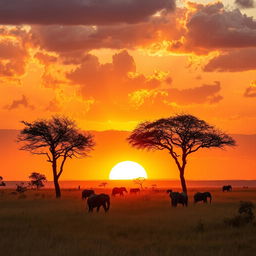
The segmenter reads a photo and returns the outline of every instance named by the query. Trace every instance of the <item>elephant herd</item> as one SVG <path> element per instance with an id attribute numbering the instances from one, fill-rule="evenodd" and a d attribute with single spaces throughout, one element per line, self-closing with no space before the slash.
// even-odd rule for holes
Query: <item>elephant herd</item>
<path id="1" fill-rule="evenodd" d="M 88 189 L 82 191 L 82 199 L 87 199 L 88 211 L 93 213 L 93 209 L 96 208 L 98 212 L 101 206 L 102 206 L 106 213 L 109 210 L 110 206 L 110 196 L 108 195 L 103 193 L 99 194 L 95 194 L 94 190 Z M 188 197 L 186 193 L 182 192 L 174 192 L 170 189 L 166 191 L 169 195 L 171 202 L 172 207 L 177 207 L 179 203 L 183 206 L 188 206 Z M 194 194 L 194 203 L 203 202 L 203 203 L 207 203 L 209 198 L 209 201 L 211 204 L 212 200 L 212 196 L 210 192 L 198 192 Z M 113 197 L 117 195 L 122 196 L 124 196 L 124 193 L 128 193 L 126 188 L 124 187 L 114 187 L 112 190 L 112 195 Z M 230 185 L 226 185 L 228 186 L 223 186 L 222 191 L 232 191 L 232 186 Z M 131 188 L 130 190 L 130 194 L 135 194 L 141 191 L 137 188 Z"/>
<path id="2" fill-rule="evenodd" d="M 174 192 L 171 190 L 167 190 L 167 194 L 168 192 L 171 200 L 171 203 L 172 207 L 176 207 L 179 203 L 180 204 L 184 206 L 188 206 L 188 198 L 187 194 L 183 192 L 179 193 L 180 192 Z M 210 204 L 212 200 L 212 196 L 210 192 L 206 192 L 200 193 L 202 192 L 198 192 L 194 194 L 194 203 L 200 202 L 207 203 L 209 197 L 209 199 Z"/>

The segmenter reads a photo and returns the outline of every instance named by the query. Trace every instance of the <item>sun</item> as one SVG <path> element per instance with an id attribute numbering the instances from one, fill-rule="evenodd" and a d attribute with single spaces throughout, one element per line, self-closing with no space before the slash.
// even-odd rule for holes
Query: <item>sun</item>
<path id="1" fill-rule="evenodd" d="M 109 177 L 110 180 L 129 180 L 141 177 L 147 178 L 147 174 L 144 168 L 139 164 L 135 162 L 131 161 L 124 161 L 115 165 L 111 170 Z"/>

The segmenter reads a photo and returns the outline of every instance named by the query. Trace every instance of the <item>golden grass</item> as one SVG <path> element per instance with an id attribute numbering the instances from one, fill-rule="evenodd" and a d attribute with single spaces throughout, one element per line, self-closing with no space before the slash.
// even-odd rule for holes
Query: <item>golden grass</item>
<path id="1" fill-rule="evenodd" d="M 64 190 L 62 200 L 55 200 L 53 191 L 49 190 L 35 191 L 27 191 L 24 199 L 18 195 L 11 195 L 8 189 L 0 197 L 0 231 L 1 237 L 0 241 L 1 255 L 8 256 L 36 256 L 69 256 L 73 255 L 78 256 L 152 256 L 193 255 L 197 256 L 206 255 L 237 255 L 253 255 L 256 251 L 256 226 L 250 225 L 239 228 L 228 227 L 223 224 L 223 218 L 235 216 L 240 200 L 247 200 L 255 201 L 256 190 L 239 190 L 228 193 L 224 193 L 216 190 L 212 191 L 213 197 L 212 205 L 194 204 L 190 203 L 188 208 L 183 207 L 171 208 L 167 193 L 157 193 L 149 192 L 139 195 L 111 198 L 111 205 L 109 213 L 105 214 L 102 209 L 99 213 L 88 214 L 85 203 L 81 198 L 81 191 Z M 194 191 L 191 191 L 189 195 L 191 203 Z M 208 189 L 199 189 L 203 191 Z"/>

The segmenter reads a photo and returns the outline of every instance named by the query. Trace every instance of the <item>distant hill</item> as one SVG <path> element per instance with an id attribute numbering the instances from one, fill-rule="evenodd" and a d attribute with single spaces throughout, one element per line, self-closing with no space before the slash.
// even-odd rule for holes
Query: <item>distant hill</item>
<path id="1" fill-rule="evenodd" d="M 141 151 L 134 149 L 127 143 L 126 139 L 130 133 L 126 131 L 118 131 L 112 130 L 110 131 L 90 131 L 95 135 L 96 146 L 90 157 L 83 159 L 76 159 L 68 161 L 62 177 L 63 180 L 107 179 L 111 168 L 117 163 L 121 161 L 129 160 L 138 162 L 146 168 L 150 179 L 178 179 L 178 174 L 177 169 L 173 161 L 167 153 L 162 151 L 154 152 Z M 193 180 L 208 180 L 231 179 L 256 179 L 256 135 L 249 135 L 235 134 L 232 135 L 237 142 L 238 146 L 224 150 L 217 149 L 203 150 L 191 155 L 186 173 L 187 178 Z M 19 146 L 16 140 L 19 131 L 15 130 L 0 130 L 0 158 L 1 164 L 0 171 L 0 175 L 9 180 L 25 180 L 31 171 L 39 171 L 45 173 L 50 181 L 51 179 L 51 170 L 49 164 L 43 156 L 36 156 L 26 152 L 18 150 Z"/>

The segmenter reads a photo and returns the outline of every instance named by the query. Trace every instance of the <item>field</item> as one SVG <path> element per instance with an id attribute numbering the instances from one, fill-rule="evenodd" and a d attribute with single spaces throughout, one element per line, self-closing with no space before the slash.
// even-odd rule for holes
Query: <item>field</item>
<path id="1" fill-rule="evenodd" d="M 162 256 L 181 255 L 230 255 L 253 255 L 256 250 L 256 225 L 250 224 L 237 228 L 225 225 L 223 220 L 227 217 L 231 217 L 236 214 L 240 200 L 255 201 L 256 190 L 244 189 L 236 189 L 232 192 L 226 193 L 211 189 L 213 196 L 213 203 L 209 205 L 198 204 L 194 205 L 192 201 L 193 190 L 189 192 L 190 204 L 187 208 L 183 207 L 171 208 L 169 199 L 167 194 L 163 192 L 145 192 L 139 195 L 111 198 L 111 205 L 109 213 L 105 214 L 102 210 L 98 213 L 88 214 L 85 203 L 81 198 L 81 191 L 69 190 L 63 190 L 63 196 L 62 200 L 55 200 L 53 190 L 27 191 L 24 196 L 10 194 L 10 190 L 3 190 L 0 199 L 0 248 L 3 256 L 11 256 L 15 255 L 24 256 L 36 255 L 41 256 L 66 256 L 73 255 L 78 256 L 82 255 L 97 256 L 109 255 L 114 256 L 151 256 L 158 255 Z"/>

